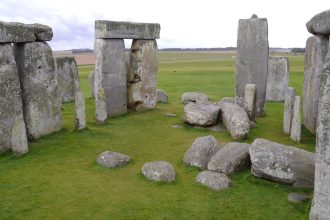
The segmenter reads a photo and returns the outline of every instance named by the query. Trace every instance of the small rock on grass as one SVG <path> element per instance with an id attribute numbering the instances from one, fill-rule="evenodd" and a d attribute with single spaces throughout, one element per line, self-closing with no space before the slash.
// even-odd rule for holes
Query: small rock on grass
<path id="1" fill-rule="evenodd" d="M 130 157 L 126 155 L 120 153 L 109 151 L 105 151 L 99 155 L 97 159 L 97 163 L 103 166 L 113 168 L 119 167 L 124 165 L 130 162 Z"/>

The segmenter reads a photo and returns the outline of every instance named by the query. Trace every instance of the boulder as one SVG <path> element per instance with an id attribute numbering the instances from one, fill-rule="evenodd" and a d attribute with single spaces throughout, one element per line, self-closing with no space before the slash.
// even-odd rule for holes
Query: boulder
<path id="1" fill-rule="evenodd" d="M 300 108 L 300 96 L 295 96 L 295 99 L 293 107 L 293 111 L 292 122 L 290 136 L 291 139 L 298 143 L 300 142 L 301 134 L 301 125 Z"/>
<path id="2" fill-rule="evenodd" d="M 94 87 L 95 73 L 93 70 L 88 76 L 89 84 L 91 92 L 91 96 L 94 98 L 95 98 L 94 91 Z"/>
<path id="3" fill-rule="evenodd" d="M 166 92 L 160 89 L 157 89 L 157 102 L 166 103 L 168 103 L 168 96 Z"/>
<path id="4" fill-rule="evenodd" d="M 212 104 L 200 104 L 190 103 L 184 106 L 184 121 L 189 124 L 196 125 L 204 127 L 215 125 L 219 120 L 220 111 L 220 107 L 216 105 Z"/>
<path id="5" fill-rule="evenodd" d="M 311 18 L 311 20 L 306 23 L 307 30 L 311 33 L 315 35 L 324 35 L 329 36 L 330 34 L 330 9 L 317 14 Z"/>
<path id="6" fill-rule="evenodd" d="M 295 101 L 296 92 L 294 88 L 290 87 L 288 87 L 287 91 L 286 89 L 284 108 L 283 126 L 283 130 L 286 134 L 290 134 L 291 130 L 293 113 L 294 99 Z"/>
<path id="7" fill-rule="evenodd" d="M 77 130 L 81 130 L 85 128 L 86 126 L 85 109 L 85 99 L 83 94 L 81 91 L 77 91 L 75 94 L 75 126 Z"/>
<path id="8" fill-rule="evenodd" d="M 36 38 L 34 34 L 34 30 L 28 26 L 22 23 L 14 22 L 6 22 L 0 21 L 0 43 L 17 43 L 28 42 L 32 42 L 36 40 Z"/>
<path id="9" fill-rule="evenodd" d="M 212 157 L 208 163 L 208 167 L 207 165 L 208 170 L 213 171 L 220 172 L 229 175 L 240 171 L 250 167 L 251 163 L 249 153 L 249 149 L 250 145 L 245 143 L 231 142 L 229 143 L 228 143 L 222 148 Z"/>
<path id="10" fill-rule="evenodd" d="M 251 171 L 253 175 L 271 180 L 276 182 L 283 183 L 295 186 L 305 185 L 306 186 L 312 187 L 314 182 L 315 158 L 315 154 L 295 147 L 287 146 L 274 142 L 264 139 L 255 139 L 250 148 L 249 151 L 252 164 Z"/>
<path id="11" fill-rule="evenodd" d="M 207 168 L 207 165 L 211 157 L 220 149 L 220 145 L 215 138 L 211 135 L 203 137 L 197 137 L 191 146 L 187 151 L 184 156 L 183 161 L 185 164 L 197 167 L 203 170 Z"/>
<path id="12" fill-rule="evenodd" d="M 159 161 L 157 162 L 149 162 L 144 164 L 142 168 L 142 172 L 144 176 L 148 179 L 155 181 L 167 182 L 171 182 L 175 181 L 175 175 L 176 177 L 175 171 L 173 165 L 167 162 L 163 161 Z"/>
<path id="13" fill-rule="evenodd" d="M 97 161 L 98 164 L 107 167 L 114 168 L 119 167 L 125 165 L 130 162 L 130 157 L 126 155 L 120 153 L 109 151 L 105 151 L 98 156 Z"/>
<path id="14" fill-rule="evenodd" d="M 181 97 L 181 99 L 184 104 L 189 104 L 187 103 L 193 102 L 197 104 L 207 104 L 208 102 L 208 96 L 205 94 L 197 92 L 186 92 L 188 93 L 184 93 Z"/>
<path id="15" fill-rule="evenodd" d="M 219 190 L 223 190 L 231 187 L 232 184 L 231 181 L 225 174 L 211 171 L 202 171 L 196 178 L 196 182 L 201 183 L 201 184 L 206 186 L 211 189 L 219 191 Z"/>
<path id="16" fill-rule="evenodd" d="M 256 94 L 257 96 L 256 85 L 254 84 L 246 84 L 244 98 L 244 109 L 246 112 L 248 116 L 250 121 L 255 121 L 256 105 Z"/>

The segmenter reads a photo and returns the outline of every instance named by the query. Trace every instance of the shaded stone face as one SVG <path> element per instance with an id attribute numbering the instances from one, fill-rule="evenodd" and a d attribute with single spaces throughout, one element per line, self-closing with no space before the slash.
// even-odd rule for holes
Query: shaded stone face
<path id="1" fill-rule="evenodd" d="M 301 133 L 301 129 L 300 104 L 300 96 L 295 96 L 295 98 L 293 108 L 292 124 L 291 127 L 290 138 L 296 142 L 300 143 Z"/>
<path id="2" fill-rule="evenodd" d="M 294 88 L 290 87 L 288 87 L 287 91 L 286 89 L 284 108 L 283 127 L 283 131 L 288 134 L 290 134 L 291 130 L 293 113 L 294 99 L 295 101 L 296 92 Z"/>
<path id="3" fill-rule="evenodd" d="M 320 80 L 322 69 L 324 59 L 327 53 L 328 47 L 328 38 L 321 36 L 312 36 L 307 39 L 306 45 L 306 49 L 304 63 L 304 75 L 303 96 L 304 126 L 312 133 L 316 133 L 316 127 L 318 107 L 319 100 Z"/>
<path id="4" fill-rule="evenodd" d="M 314 16 L 311 20 L 306 23 L 307 30 L 311 33 L 315 35 L 319 34 L 328 36 L 329 34 L 330 36 L 330 9 L 325 11 L 324 11 Z"/>
<path id="5" fill-rule="evenodd" d="M 267 19 L 263 18 L 253 18 L 249 19 L 243 19 L 239 20 L 238 32 L 237 47 L 236 74 L 236 100 L 239 105 L 243 107 L 245 86 L 247 84 L 256 84 L 257 89 L 256 114 L 258 116 L 262 115 L 264 111 L 264 105 L 266 97 L 267 76 L 268 68 L 268 28 Z"/>
<path id="6" fill-rule="evenodd" d="M 166 103 L 168 103 L 168 96 L 166 92 L 160 89 L 157 89 L 157 102 Z"/>
<path id="7" fill-rule="evenodd" d="M 128 89 L 128 104 L 129 108 L 137 110 L 150 109 L 155 108 L 157 101 L 156 83 L 156 79 L 158 68 L 158 55 L 157 42 L 154 40 L 133 40 L 131 48 L 130 61 L 130 67 L 128 75 L 129 80 Z"/>
<path id="8" fill-rule="evenodd" d="M 28 145 L 26 133 L 25 125 L 23 117 L 23 109 L 22 104 L 20 84 L 15 60 L 14 56 L 13 47 L 9 44 L 0 44 L 0 101 L 1 105 L 0 112 L 0 153 L 10 149 L 16 154 L 20 155 L 26 153 L 28 150 Z"/>
<path id="9" fill-rule="evenodd" d="M 254 84 L 246 84 L 244 98 L 244 109 L 246 112 L 248 116 L 250 121 L 255 121 L 256 107 L 256 98 L 257 92 L 256 85 Z"/>
<path id="10" fill-rule="evenodd" d="M 289 66 L 288 59 L 285 57 L 269 57 L 268 62 L 268 72 L 267 81 L 266 100 L 269 101 L 284 101 L 285 97 L 285 93 L 288 86 L 289 76 Z"/>
<path id="11" fill-rule="evenodd" d="M 60 93 L 56 78 L 55 72 L 54 61 L 51 48 L 44 42 L 32 42 L 30 43 L 15 44 L 14 47 L 15 57 L 18 69 L 20 81 L 22 88 L 22 95 L 25 121 L 29 138 L 38 138 L 41 136 L 57 131 L 61 130 L 62 126 L 61 107 L 61 102 Z"/>

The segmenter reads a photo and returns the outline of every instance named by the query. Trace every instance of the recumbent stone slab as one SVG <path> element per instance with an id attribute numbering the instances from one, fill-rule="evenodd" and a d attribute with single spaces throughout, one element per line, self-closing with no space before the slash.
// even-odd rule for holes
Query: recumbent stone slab
<path id="1" fill-rule="evenodd" d="M 201 184 L 206 186 L 211 189 L 219 191 L 220 190 L 226 189 L 231 187 L 232 184 L 230 179 L 226 176 L 226 174 L 210 171 L 202 171 L 196 178 L 196 182 L 201 183 Z"/>
<path id="2" fill-rule="evenodd" d="M 312 17 L 311 20 L 306 23 L 307 30 L 311 33 L 315 35 L 319 34 L 323 35 L 328 36 L 330 35 L 330 9 L 325 11 L 324 11 Z"/>
<path id="3" fill-rule="evenodd" d="M 0 21 L 0 43 L 11 43 L 28 42 L 32 42 L 36 40 L 36 38 L 34 34 L 34 30 L 30 27 L 22 23 L 14 22 L 6 22 Z"/>
<path id="4" fill-rule="evenodd" d="M 206 94 L 197 92 L 189 92 L 182 94 L 181 99 L 181 100 L 183 104 L 187 104 L 191 102 L 193 102 L 197 104 L 207 104 L 208 102 L 208 96 Z"/>
<path id="5" fill-rule="evenodd" d="M 215 125 L 219 121 L 220 111 L 220 107 L 216 105 L 212 104 L 200 104 L 190 103 L 184 106 L 184 121 L 189 124 L 196 125 L 204 127 Z"/>
<path id="6" fill-rule="evenodd" d="M 300 96 L 295 96 L 295 98 L 293 108 L 292 124 L 291 127 L 290 138 L 296 142 L 300 143 L 301 133 L 301 129 L 300 104 Z"/>
<path id="7" fill-rule="evenodd" d="M 34 24 L 27 24 L 28 27 L 32 29 L 36 38 L 36 41 L 48 41 L 52 40 L 53 34 L 52 28 L 46 25 L 36 23 Z"/>
<path id="8" fill-rule="evenodd" d="M 111 151 L 105 151 L 99 155 L 97 159 L 97 163 L 103 166 L 113 168 L 119 167 L 124 165 L 130 162 L 130 157 L 126 155 L 119 153 Z"/>
<path id="9" fill-rule="evenodd" d="M 286 89 L 284 108 L 283 127 L 283 131 L 288 134 L 290 134 L 291 130 L 293 113 L 294 99 L 295 101 L 296 92 L 294 88 L 290 87 L 288 87 L 287 91 Z"/>
<path id="10" fill-rule="evenodd" d="M 244 98 L 244 109 L 246 112 L 248 116 L 250 121 L 255 121 L 256 107 L 256 98 L 257 92 L 256 85 L 254 84 L 246 84 Z"/>
<path id="11" fill-rule="evenodd" d="M 175 171 L 173 165 L 168 162 L 163 161 L 159 161 L 157 162 L 149 162 L 144 164 L 142 168 L 142 172 L 144 176 L 148 179 L 155 181 L 167 182 L 171 182 L 175 181 L 175 175 L 176 177 Z"/>

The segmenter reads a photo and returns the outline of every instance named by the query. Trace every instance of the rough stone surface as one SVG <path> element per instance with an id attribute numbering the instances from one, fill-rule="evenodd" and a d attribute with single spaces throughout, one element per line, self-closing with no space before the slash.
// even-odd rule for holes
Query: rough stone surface
<path id="1" fill-rule="evenodd" d="M 267 84 L 266 97 L 266 101 L 284 101 L 286 89 L 288 88 L 289 76 L 289 65 L 288 58 L 286 57 L 269 57 L 268 62 L 268 69 Z"/>
<path id="2" fill-rule="evenodd" d="M 201 184 L 206 186 L 211 189 L 216 190 L 223 190 L 228 188 L 232 185 L 231 181 L 225 174 L 211 171 L 202 171 L 196 178 L 196 182 L 201 183 Z"/>
<path id="3" fill-rule="evenodd" d="M 126 155 L 120 153 L 109 151 L 105 151 L 99 155 L 97 159 L 97 163 L 103 166 L 113 168 L 119 167 L 124 165 L 130 162 L 130 157 Z"/>
<path id="4" fill-rule="evenodd" d="M 292 125 L 291 126 L 290 138 L 296 142 L 300 143 L 301 133 L 301 129 L 300 104 L 300 96 L 295 96 L 295 99 L 293 107 Z"/>
<path id="5" fill-rule="evenodd" d="M 220 107 L 216 105 L 212 104 L 200 104 L 190 103 L 184 106 L 184 121 L 189 124 L 196 125 L 204 127 L 215 125 L 219 121 L 220 111 Z"/>
<path id="6" fill-rule="evenodd" d="M 54 57 L 55 69 L 56 76 L 59 88 L 60 89 L 62 102 L 70 102 L 74 100 L 75 100 L 75 92 L 79 90 L 80 90 L 80 84 L 79 80 L 77 64 L 74 57 L 70 56 L 63 56 L 59 57 Z"/>
<path id="7" fill-rule="evenodd" d="M 283 131 L 288 134 L 290 134 L 291 130 L 292 121 L 293 113 L 294 99 L 295 101 L 296 92 L 294 88 L 290 87 L 288 87 L 287 91 L 286 89 L 284 108 L 283 127 Z"/>
<path id="8" fill-rule="evenodd" d="M 249 149 L 250 157 L 252 164 L 251 171 L 253 175 L 271 180 L 276 182 L 283 183 L 295 186 L 299 186 L 302 182 L 307 186 L 312 187 L 314 182 L 315 158 L 314 153 L 308 152 L 304 150 L 297 148 L 283 145 L 278 143 L 263 139 L 255 139 L 251 145 Z"/>
<path id="9" fill-rule="evenodd" d="M 130 66 L 129 71 L 128 98 L 128 105 L 130 109 L 138 110 L 151 109 L 155 108 L 157 101 L 157 96 L 156 79 L 158 68 L 158 53 L 157 42 L 154 40 L 133 40 L 130 53 Z"/>
<path id="10" fill-rule="evenodd" d="M 31 138 L 40 138 L 39 137 L 62 129 L 61 104 L 60 90 L 57 83 L 54 64 L 54 61 L 51 48 L 49 46 L 46 42 L 30 42 L 32 43 L 15 44 L 14 47 L 15 57 L 18 69 L 22 93 L 24 118 L 27 130 L 28 137 Z"/>
<path id="11" fill-rule="evenodd" d="M 28 150 L 28 145 L 26 133 L 25 124 L 23 117 L 23 111 L 19 78 L 15 60 L 14 56 L 13 47 L 9 44 L 0 44 L 0 101 L 1 105 L 0 110 L 0 153 L 10 149 L 12 150 L 12 152 L 18 155 L 26 153 Z"/>
<path id="12" fill-rule="evenodd" d="M 33 30 L 36 41 L 51 41 L 53 36 L 53 33 L 52 28 L 46 25 L 36 23 L 34 24 L 28 24 L 27 26 Z"/>
<path id="13" fill-rule="evenodd" d="M 173 165 L 167 162 L 163 161 L 160 161 L 156 162 L 150 162 L 143 165 L 142 170 L 143 175 L 148 179 L 155 181 L 167 182 L 171 182 L 175 181 L 175 175 L 176 177 L 175 171 Z"/>
<path id="14" fill-rule="evenodd" d="M 32 42 L 36 40 L 33 29 L 26 25 L 22 23 L 14 22 L 6 22 L 0 21 L 0 43 L 11 43 L 28 42 Z"/>
<path id="15" fill-rule="evenodd" d="M 122 22 L 114 21 L 100 20 L 95 20 L 95 38 L 107 39 L 111 38 L 126 39 L 160 39 L 160 24 L 154 23 L 144 23 Z"/>
<path id="16" fill-rule="evenodd" d="M 304 63 L 304 75 L 303 98 L 304 124 L 304 125 L 310 132 L 315 133 L 316 131 L 317 115 L 319 99 L 320 83 L 320 77 L 321 75 L 323 62 L 328 50 L 328 38 L 321 36 L 312 36 L 307 39 Z"/>
<path id="17" fill-rule="evenodd" d="M 89 84 L 91 92 L 91 96 L 94 98 L 95 98 L 94 91 L 94 85 L 95 77 L 95 73 L 93 70 L 88 76 Z"/>
<path id="18" fill-rule="evenodd" d="M 249 119 L 247 113 L 237 104 L 229 102 L 220 102 L 219 105 L 221 109 L 221 117 L 222 121 L 227 129 L 230 133 L 232 138 L 235 139 L 243 139 L 247 137 L 249 133 L 249 129 L 250 125 Z"/>
<path id="19" fill-rule="evenodd" d="M 85 109 L 85 99 L 83 94 L 81 91 L 77 91 L 75 94 L 75 126 L 77 130 L 81 130 L 85 128 L 86 126 Z"/>
<path id="20" fill-rule="evenodd" d="M 268 28 L 267 19 L 263 18 L 252 18 L 250 19 L 240 19 L 238 29 L 237 49 L 236 72 L 236 100 L 239 105 L 243 107 L 245 87 L 246 84 L 256 84 L 257 89 L 256 114 L 258 116 L 262 115 L 264 111 L 264 105 L 266 97 L 267 78 L 268 66 Z"/>
<path id="21" fill-rule="evenodd" d="M 205 94 L 197 92 L 186 92 L 188 93 L 184 93 L 181 97 L 181 99 L 184 104 L 189 104 L 187 103 L 193 102 L 197 104 L 207 104 L 208 102 L 208 96 Z"/>
<path id="22" fill-rule="evenodd" d="M 212 157 L 208 163 L 208 170 L 213 171 L 220 172 L 229 175 L 238 172 L 247 168 L 250 168 L 251 164 L 250 158 L 249 155 L 249 149 L 250 145 L 245 143 L 229 142 L 231 143 L 228 143 L 222 148 Z"/>
<path id="23" fill-rule="evenodd" d="M 226 97 L 222 98 L 219 102 L 225 102 L 236 103 L 236 98 L 232 97 Z"/>
<path id="24" fill-rule="evenodd" d="M 330 34 L 330 9 L 325 11 L 324 11 L 312 17 L 311 20 L 306 23 L 307 30 L 311 33 L 315 35 L 319 34 L 329 36 Z"/>
<path id="25" fill-rule="evenodd" d="M 255 121 L 256 105 L 256 97 L 257 93 L 256 86 L 255 84 L 246 84 L 245 90 L 244 101 L 244 109 L 246 112 L 248 116 L 250 121 Z"/>
<path id="26" fill-rule="evenodd" d="M 320 91 L 319 98 L 317 130 L 316 141 L 315 181 L 314 192 L 314 196 L 312 206 L 310 213 L 310 219 L 314 220 L 319 219 L 329 219 L 330 213 L 330 148 L 329 142 L 330 134 L 330 107 L 329 109 L 330 101 L 329 97 L 330 91 L 330 43 L 329 46 L 328 53 L 325 59 L 321 76 Z"/>
<path id="27" fill-rule="evenodd" d="M 185 164 L 197 167 L 203 170 L 207 168 L 207 165 L 211 157 L 220 149 L 220 145 L 215 138 L 211 135 L 207 136 L 201 137 L 196 138 L 192 145 L 191 146 L 186 152 L 184 156 L 183 161 Z"/>
<path id="28" fill-rule="evenodd" d="M 303 193 L 289 193 L 288 198 L 289 201 L 295 203 L 301 203 L 309 199 L 310 199 L 311 196 L 307 195 L 309 194 Z"/>
<path id="29" fill-rule="evenodd" d="M 94 89 L 96 109 L 96 119 L 98 123 L 103 123 L 109 117 L 122 114 L 127 112 L 127 78 L 125 59 L 125 47 L 123 39 L 95 39 L 95 47 L 94 51 L 96 59 L 95 68 L 95 76 Z"/>
<path id="30" fill-rule="evenodd" d="M 166 103 L 168 103 L 168 96 L 166 92 L 160 89 L 157 89 L 157 102 Z"/>

